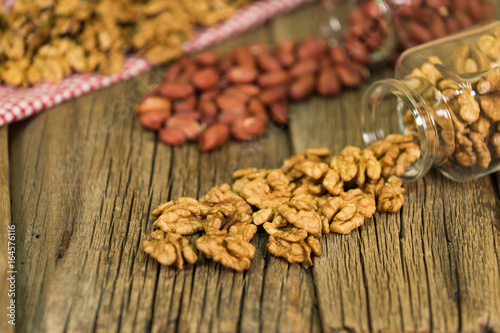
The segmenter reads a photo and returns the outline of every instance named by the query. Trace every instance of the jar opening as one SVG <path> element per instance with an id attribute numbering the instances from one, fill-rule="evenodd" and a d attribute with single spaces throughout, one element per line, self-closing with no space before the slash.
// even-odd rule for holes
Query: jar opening
<path id="1" fill-rule="evenodd" d="M 420 80 L 406 82 L 393 79 L 388 79 L 377 82 L 371 86 L 364 96 L 362 103 L 361 121 L 364 144 L 369 145 L 377 140 L 381 140 L 390 134 L 398 134 L 413 135 L 420 146 L 421 154 L 416 163 L 412 165 L 402 177 L 403 181 L 413 181 L 422 177 L 432 166 L 436 161 L 436 143 L 437 133 L 433 118 L 430 114 L 428 105 L 419 93 L 413 89 L 411 85 L 421 84 Z M 408 121 L 414 123 L 413 127 L 408 127 Z"/>

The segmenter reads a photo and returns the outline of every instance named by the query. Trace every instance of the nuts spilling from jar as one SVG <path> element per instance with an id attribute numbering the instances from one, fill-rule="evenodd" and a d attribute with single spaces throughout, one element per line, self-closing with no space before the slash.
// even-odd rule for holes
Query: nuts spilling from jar
<path id="1" fill-rule="evenodd" d="M 243 47 L 237 47 L 224 56 L 210 51 L 201 52 L 192 58 L 182 57 L 167 70 L 163 82 L 146 93 L 143 99 L 135 108 L 141 123 L 145 128 L 157 131 L 160 140 L 172 146 L 182 145 L 187 141 L 198 141 L 200 151 L 209 151 L 219 147 L 231 136 L 238 141 L 246 141 L 256 139 L 264 134 L 270 119 L 280 126 L 286 125 L 288 121 L 288 101 L 304 100 L 316 92 L 322 96 L 334 96 L 344 88 L 358 87 L 369 74 L 365 66 L 368 59 L 358 59 L 339 46 L 328 46 L 321 38 L 309 38 L 301 42 L 290 39 L 282 42 L 272 51 L 270 45 L 261 43 Z"/>
<path id="2" fill-rule="evenodd" d="M 433 56 L 419 68 L 414 69 L 406 78 L 423 97 L 425 105 L 419 105 L 424 109 L 429 110 L 436 125 L 439 138 L 439 158 L 445 167 L 455 167 L 457 172 L 481 172 L 489 168 L 492 163 L 493 159 L 500 158 L 499 140 L 500 108 L 500 69 L 498 65 L 500 58 L 500 27 L 497 26 L 488 32 L 480 36 L 470 43 L 464 41 L 454 49 L 448 62 L 444 64 L 441 59 Z M 417 129 L 415 121 L 409 109 L 403 119 L 408 133 L 415 133 Z M 455 78 L 447 75 L 445 70 L 439 70 L 449 67 L 460 75 Z M 423 78 L 427 80 L 418 79 L 413 83 L 411 78 Z M 411 158 L 407 163 L 413 163 Z"/>
<path id="3" fill-rule="evenodd" d="M 181 44 L 190 38 L 195 25 L 212 25 L 229 17 L 238 8 L 250 2 L 250 0 L 194 0 L 171 0 L 167 1 L 159 0 L 138 1 L 120 0 L 89 1 L 51 0 L 38 1 L 16 0 L 11 11 L 0 11 L 0 81 L 16 86 L 29 86 L 41 81 L 56 82 L 75 72 L 91 72 L 96 71 L 102 74 L 111 74 L 120 71 L 127 53 L 138 52 L 153 64 L 164 63 L 182 55 Z"/>
<path id="4" fill-rule="evenodd" d="M 412 137 L 402 135 L 390 135 L 385 140 L 376 142 L 364 150 L 351 146 L 345 147 L 338 156 L 330 157 L 331 153 L 327 148 L 309 149 L 286 160 L 280 168 L 271 170 L 251 168 L 238 170 L 233 173 L 234 183 L 214 187 L 199 199 L 181 197 L 158 206 L 151 214 L 158 218 L 152 225 L 157 229 L 150 234 L 152 239 L 142 242 L 144 251 L 163 265 L 174 265 L 181 270 L 184 262 L 194 263 L 197 257 L 184 235 L 192 235 L 199 232 L 205 233 L 196 240 L 196 248 L 207 257 L 237 271 L 249 269 L 256 250 L 251 241 L 260 225 L 269 236 L 267 247 L 270 254 L 286 259 L 289 263 L 301 263 L 306 267 L 312 266 L 312 256 L 321 256 L 322 250 L 318 238 L 331 232 L 347 234 L 360 226 L 377 211 L 391 213 L 397 212 L 403 205 L 405 191 L 399 178 L 419 157 L 418 145 L 408 140 Z"/>

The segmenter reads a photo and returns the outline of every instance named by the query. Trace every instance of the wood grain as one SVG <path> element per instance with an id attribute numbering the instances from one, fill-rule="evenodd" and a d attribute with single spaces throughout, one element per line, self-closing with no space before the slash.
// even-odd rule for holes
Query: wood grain
<path id="1" fill-rule="evenodd" d="M 8 271 L 13 271 L 9 267 L 7 251 L 8 247 L 8 228 L 11 223 L 10 201 L 9 182 L 9 167 L 8 144 L 8 131 L 7 127 L 0 128 L 0 250 L 0 306 L 3 315 L 0 321 L 0 331 L 8 333 L 14 332 L 15 327 L 7 322 L 11 319 L 6 316 L 8 312 L 7 308 L 11 303 L 11 297 L 9 297 L 10 282 L 6 279 L 12 276 Z M 18 311 L 19 306 L 16 306 Z"/>
<path id="2" fill-rule="evenodd" d="M 357 108 L 360 97 L 368 82 L 361 89 L 345 91 L 335 98 L 325 99 L 317 97 L 290 106 L 291 120 L 287 129 L 272 126 L 260 140 L 248 143 L 230 142 L 213 153 L 199 153 L 195 144 L 172 148 L 160 143 L 155 134 L 142 129 L 131 109 L 147 86 L 160 80 L 164 69 L 155 69 L 149 73 L 61 105 L 28 120 L 11 125 L 9 130 L 12 218 L 18 237 L 18 332 L 317 332 L 321 331 L 384 332 L 475 332 L 500 331 L 500 214 L 497 183 L 488 177 L 466 184 L 453 183 L 434 171 L 419 181 L 406 185 L 406 202 L 399 214 L 377 214 L 349 236 L 331 235 L 322 238 L 323 256 L 314 259 L 314 266 L 307 270 L 269 255 L 266 250 L 267 236 L 260 231 L 252 241 L 258 250 L 248 272 L 236 273 L 200 256 L 199 263 L 180 272 L 159 265 L 142 252 L 140 244 L 152 229 L 151 211 L 158 204 L 180 196 L 198 196 L 207 192 L 211 186 L 230 181 L 232 170 L 247 167 L 275 168 L 286 157 L 310 147 L 328 146 L 337 154 L 346 144 L 362 145 Z M 276 42 L 292 36 L 302 38 L 317 33 L 317 5 L 311 5 L 277 18 L 266 25 L 214 48 L 220 53 L 232 47 L 257 41 Z M 5 206 L 6 180 L 6 131 L 0 128 L 0 208 Z M 372 80 L 392 76 L 392 69 L 379 70 Z"/>

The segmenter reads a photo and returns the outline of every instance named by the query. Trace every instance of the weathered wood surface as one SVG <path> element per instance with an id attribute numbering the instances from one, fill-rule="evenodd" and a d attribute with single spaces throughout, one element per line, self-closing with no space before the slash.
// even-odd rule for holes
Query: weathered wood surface
<path id="1" fill-rule="evenodd" d="M 147 85 L 160 79 L 161 71 L 153 72 L 64 104 L 31 119 L 9 126 L 12 220 L 17 229 L 18 273 L 18 332 L 174 332 L 242 331 L 313 332 L 342 330 L 360 332 L 439 331 L 500 331 L 500 207 L 496 182 L 489 177 L 467 184 L 456 184 L 433 172 L 420 181 L 407 185 L 406 202 L 400 214 L 379 214 L 348 236 L 332 235 L 322 238 L 324 253 L 309 270 L 268 255 L 265 246 L 267 237 L 260 232 L 253 241 L 258 253 L 248 273 L 236 273 L 202 257 L 198 264 L 180 272 L 158 265 L 142 253 L 140 245 L 152 228 L 151 208 L 171 198 L 202 195 L 213 185 L 229 181 L 232 170 L 244 167 L 277 167 L 283 158 L 308 147 L 327 146 L 338 152 L 345 144 L 362 144 L 356 109 L 362 90 L 345 92 L 333 99 L 314 98 L 291 106 L 291 122 L 288 129 L 272 128 L 258 141 L 242 144 L 231 142 L 217 152 L 200 154 L 195 145 L 171 148 L 161 144 L 153 134 L 142 129 L 131 110 Z M 317 8 L 313 5 L 278 18 L 265 26 L 216 47 L 220 51 L 255 41 L 275 42 L 290 36 L 304 37 L 317 32 Z M 377 78 L 391 75 L 390 69 L 378 73 Z"/>
<path id="2" fill-rule="evenodd" d="M 6 316 L 8 312 L 7 307 L 10 306 L 10 302 L 11 298 L 9 296 L 10 282 L 6 279 L 12 276 L 7 272 L 14 271 L 8 267 L 8 255 L 7 251 L 8 247 L 8 228 L 11 223 L 10 203 L 9 184 L 9 170 L 8 147 L 8 131 L 7 127 L 4 127 L 0 129 L 0 248 L 3 252 L 0 256 L 0 307 L 4 316 L 0 322 L 0 332 L 10 333 L 14 331 L 14 326 L 8 323 L 9 318 Z"/>

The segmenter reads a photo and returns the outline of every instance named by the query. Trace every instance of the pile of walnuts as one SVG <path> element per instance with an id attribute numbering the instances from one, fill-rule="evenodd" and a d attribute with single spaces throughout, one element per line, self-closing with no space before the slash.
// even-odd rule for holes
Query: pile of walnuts
<path id="1" fill-rule="evenodd" d="M 154 64 L 163 63 L 182 55 L 181 44 L 191 37 L 193 25 L 212 25 L 228 17 L 238 8 L 252 0 L 151 0 L 147 1 L 129 0 L 90 0 L 86 1 L 74 0 L 17 0 L 12 11 L 0 13 L 0 81 L 13 85 L 26 87 L 41 81 L 56 82 L 75 72 L 90 72 L 97 71 L 102 74 L 110 74 L 119 71 L 123 64 L 125 55 L 131 52 L 137 52 Z"/>
<path id="2" fill-rule="evenodd" d="M 197 255 L 184 236 L 203 232 L 202 236 L 196 239 L 196 248 L 207 257 L 237 271 L 248 269 L 255 254 L 255 248 L 250 242 L 260 225 L 270 237 L 266 248 L 272 255 L 285 258 L 289 263 L 301 263 L 307 267 L 312 266 L 312 255 L 321 256 L 322 250 L 318 238 L 331 232 L 347 234 L 361 225 L 376 212 L 397 212 L 403 205 L 405 191 L 399 178 L 417 161 L 420 155 L 419 146 L 408 136 L 394 134 L 381 141 L 376 142 L 364 150 L 351 146 L 345 147 L 340 154 L 327 160 L 332 153 L 326 148 L 310 149 L 286 159 L 280 169 L 263 169 L 249 168 L 235 171 L 233 175 L 234 181 L 232 185 L 226 184 L 214 187 L 198 200 L 182 197 L 160 205 L 151 214 L 157 218 L 153 225 L 156 230 L 151 233 L 151 239 L 142 243 L 144 251 L 163 265 L 174 265 L 181 270 L 184 262 L 193 263 L 197 261 Z"/>

